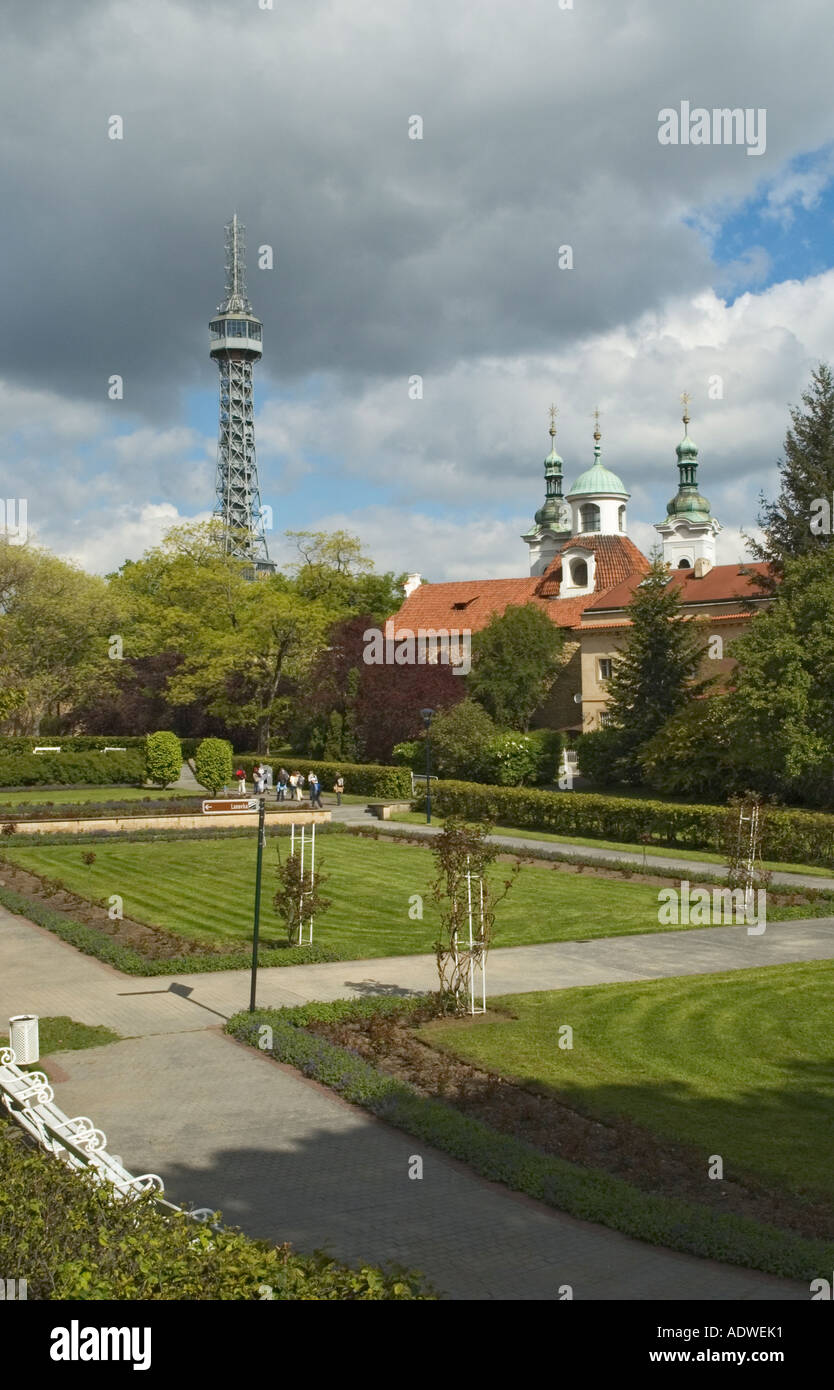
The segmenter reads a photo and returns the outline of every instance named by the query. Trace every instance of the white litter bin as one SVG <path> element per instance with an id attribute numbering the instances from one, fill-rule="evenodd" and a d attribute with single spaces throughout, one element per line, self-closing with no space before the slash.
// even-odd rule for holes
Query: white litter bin
<path id="1" fill-rule="evenodd" d="M 9 1018 L 10 1046 L 14 1052 L 17 1064 L 22 1065 L 33 1063 L 39 1061 L 39 1017 L 35 1015 L 20 1015 Z"/>

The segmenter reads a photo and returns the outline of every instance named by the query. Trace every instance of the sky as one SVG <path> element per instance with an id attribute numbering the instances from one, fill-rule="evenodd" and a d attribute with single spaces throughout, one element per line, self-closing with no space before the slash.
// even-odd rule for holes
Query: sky
<path id="1" fill-rule="evenodd" d="M 264 357 L 255 369 L 256 437 L 262 501 L 274 511 L 269 552 L 282 564 L 293 554 L 286 530 L 347 528 L 379 567 L 439 580 L 526 575 L 525 532 L 543 499 L 550 405 L 554 401 L 566 487 L 592 462 L 593 409 L 601 411 L 603 460 L 630 489 L 628 532 L 645 551 L 677 485 L 675 447 L 682 435 L 680 392 L 690 392 L 691 435 L 700 447 L 699 485 L 722 525 L 718 561 L 735 562 L 756 527 L 759 493 L 774 494 L 784 433 L 817 360 L 834 360 L 834 139 L 828 0 L 794 0 L 790 7 L 740 0 L 440 0 L 72 0 L 5 0 L 0 96 L 3 255 L 0 261 L 0 498 L 26 498 L 30 538 L 101 574 L 139 556 L 177 522 L 209 516 L 214 502 L 219 374 L 209 355 L 208 323 L 223 295 L 223 228 L 235 209 L 247 228 L 249 297 L 264 326 Z M 661 144 L 659 112 L 739 107 L 757 121 L 761 144 Z M 107 397 L 112 375 L 123 377 L 123 400 Z M 272 269 L 257 266 L 260 246 L 272 247 Z M 109 138 L 119 115 L 124 138 Z"/>

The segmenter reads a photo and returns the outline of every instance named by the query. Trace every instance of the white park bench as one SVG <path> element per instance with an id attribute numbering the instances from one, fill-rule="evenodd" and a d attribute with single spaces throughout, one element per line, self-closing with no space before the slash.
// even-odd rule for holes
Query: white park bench
<path id="1" fill-rule="evenodd" d="M 52 752 L 55 753 L 60 753 L 62 747 L 58 746 L 36 746 L 33 750 L 33 754 L 48 753 Z"/>
<path id="2" fill-rule="evenodd" d="M 163 1193 L 163 1180 L 156 1174 L 131 1175 L 124 1167 L 120 1158 L 107 1152 L 105 1135 L 85 1116 L 70 1118 L 55 1104 L 53 1089 L 44 1073 L 36 1071 L 26 1072 L 17 1067 L 14 1050 L 4 1046 L 0 1051 L 0 1092 L 4 1106 L 12 1117 L 35 1138 L 43 1148 L 72 1168 L 92 1171 L 97 1181 L 109 1183 L 121 1198 L 149 1191 Z"/>

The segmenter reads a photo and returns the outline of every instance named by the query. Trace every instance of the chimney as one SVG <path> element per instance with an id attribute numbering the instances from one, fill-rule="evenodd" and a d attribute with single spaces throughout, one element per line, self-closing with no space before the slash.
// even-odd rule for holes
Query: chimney
<path id="1" fill-rule="evenodd" d="M 405 597 L 408 598 L 422 583 L 422 576 L 418 573 L 413 573 L 408 575 L 403 587 Z"/>
<path id="2" fill-rule="evenodd" d="M 696 559 L 694 567 L 694 577 L 697 579 L 703 578 L 712 568 L 712 563 L 710 559 L 706 557 L 700 557 Z"/>

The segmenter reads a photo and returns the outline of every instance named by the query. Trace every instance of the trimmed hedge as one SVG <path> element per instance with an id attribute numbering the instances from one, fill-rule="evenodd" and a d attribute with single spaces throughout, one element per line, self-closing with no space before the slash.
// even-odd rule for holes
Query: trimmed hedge
<path id="1" fill-rule="evenodd" d="M 79 753 L 0 755 L 0 788 L 14 788 L 39 785 L 50 786 L 103 785 L 143 785 L 145 778 L 145 759 L 143 749 L 136 748 L 124 753 L 105 753 L 98 751 Z"/>
<path id="2" fill-rule="evenodd" d="M 372 764 L 354 764 L 283 754 L 277 758 L 252 756 L 236 756 L 233 762 L 233 772 L 242 767 L 251 783 L 254 766 L 259 762 L 273 767 L 273 778 L 282 764 L 289 772 L 301 771 L 305 778 L 305 794 L 307 774 L 314 769 L 318 775 L 323 793 L 331 793 L 337 774 L 341 773 L 345 783 L 345 793 L 378 799 L 411 800 L 412 792 L 411 773 L 407 768 Z"/>
<path id="3" fill-rule="evenodd" d="M 81 735 L 50 734 L 34 736 L 0 736 L 0 757 L 12 755 L 32 753 L 35 747 L 47 745 L 60 747 L 63 753 L 102 750 L 106 747 L 122 747 L 128 750 L 145 748 L 146 735 Z"/>
<path id="4" fill-rule="evenodd" d="M 272 1056 L 333 1089 L 345 1099 L 466 1163 L 480 1176 L 523 1193 L 582 1220 L 593 1221 L 635 1238 L 669 1249 L 798 1280 L 811 1280 L 834 1265 L 834 1242 L 814 1240 L 737 1215 L 642 1191 L 617 1177 L 549 1155 L 514 1136 L 497 1132 L 439 1100 L 422 1096 L 411 1085 L 384 1074 L 352 1052 L 304 1031 L 304 1023 L 312 1017 L 342 1019 L 357 1015 L 355 1001 L 337 1001 L 332 1004 L 235 1014 L 224 1029 L 239 1040 L 259 1048 L 259 1027 L 265 1023 L 273 1029 Z M 361 1013 L 375 1012 L 377 1006 L 394 1013 L 403 1001 L 363 1000 Z"/>
<path id="5" fill-rule="evenodd" d="M 432 787 L 432 807 L 439 815 L 459 815 L 472 820 L 487 819 L 506 826 L 637 844 L 643 835 L 664 846 L 720 852 L 722 830 L 728 810 L 724 806 L 686 805 L 589 793 L 544 791 L 522 788 L 509 788 L 440 780 Z M 768 808 L 763 854 L 767 860 L 834 868 L 834 815 L 821 812 Z M 424 794 L 416 803 L 418 809 L 426 807 Z"/>
<path id="6" fill-rule="evenodd" d="M 162 1208 L 150 1193 L 129 1202 L 120 1201 L 88 1172 L 73 1170 L 35 1146 L 9 1119 L 0 1121 L 0 1168 L 3 1174 L 3 1200 L 0 1204 L 0 1265 L 5 1277 L 26 1279 L 29 1300 L 149 1300 L 402 1301 L 425 1300 L 435 1297 L 417 1272 L 366 1265 L 354 1270 L 319 1252 L 302 1256 L 289 1247 L 251 1238 L 235 1228 L 195 1221 Z"/>
<path id="7" fill-rule="evenodd" d="M 147 957 L 89 925 L 74 921 L 57 911 L 12 890 L 0 886 L 0 903 L 14 913 L 23 916 L 48 930 L 83 953 L 95 957 L 123 974 L 149 976 L 172 974 L 210 973 L 215 971 L 248 969 L 251 964 L 251 949 L 227 954 L 194 954 L 160 959 Z M 259 966 L 266 967 L 318 963 L 347 959 L 343 955 L 315 946 L 297 946 L 278 949 L 260 948 L 258 956 Z"/>
<path id="8" fill-rule="evenodd" d="M 6 822 L 79 819 L 104 819 L 136 817 L 163 816 L 200 813 L 204 795 L 202 791 L 189 796 L 185 794 L 168 798 L 156 798 L 148 797 L 134 800 L 92 801 L 75 803 L 37 802 L 20 802 L 12 805 L 4 804 L 0 793 L 0 818 Z"/>

